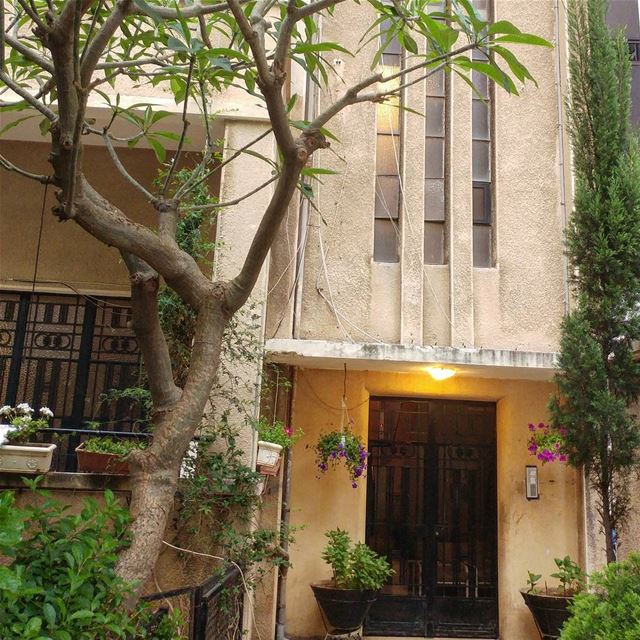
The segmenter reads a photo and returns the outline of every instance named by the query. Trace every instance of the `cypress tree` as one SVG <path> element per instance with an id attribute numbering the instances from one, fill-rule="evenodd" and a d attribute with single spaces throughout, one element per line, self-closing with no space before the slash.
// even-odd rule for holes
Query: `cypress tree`
<path id="1" fill-rule="evenodd" d="M 567 231 L 566 245 L 571 267 L 575 306 L 563 324 L 555 392 L 550 404 L 552 424 L 566 429 L 570 464 L 583 469 L 596 494 L 600 518 L 606 541 L 607 562 L 615 561 L 617 533 L 629 512 L 628 477 L 637 464 L 640 433 L 636 419 L 630 410 L 638 398 L 640 387 L 640 365 L 634 358 L 634 345 L 640 338 L 640 163 L 637 139 L 630 126 L 631 70 L 628 46 L 624 33 L 611 31 L 606 23 L 606 0 L 569 0 L 568 7 L 570 95 L 568 101 L 571 141 L 574 155 L 575 191 L 574 211 Z"/>

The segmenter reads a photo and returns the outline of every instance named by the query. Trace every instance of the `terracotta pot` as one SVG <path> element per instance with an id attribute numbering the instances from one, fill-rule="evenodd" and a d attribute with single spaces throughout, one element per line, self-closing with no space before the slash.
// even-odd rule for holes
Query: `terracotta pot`
<path id="1" fill-rule="evenodd" d="M 78 472 L 86 473 L 92 473 L 118 475 L 129 475 L 129 466 L 126 461 L 122 461 L 121 457 L 115 454 L 92 452 L 84 450 L 84 442 L 76 449 Z"/>
<path id="2" fill-rule="evenodd" d="M 14 445 L 8 444 L 0 445 L 0 472 L 8 472 L 26 474 L 44 473 L 48 472 L 51 466 L 53 451 L 57 448 L 57 444 L 29 443 L 18 445 Z"/>
<path id="3" fill-rule="evenodd" d="M 360 629 L 371 606 L 378 596 L 379 590 L 364 590 L 340 589 L 325 583 L 326 584 L 312 584 L 311 587 L 327 623 L 331 633 L 338 635 L 352 633 Z"/>
<path id="4" fill-rule="evenodd" d="M 551 594 L 531 593 L 521 590 L 522 597 L 533 616 L 542 640 L 557 640 L 560 636 L 563 625 L 571 616 L 568 608 L 572 601 L 572 596 L 567 596 Z"/>

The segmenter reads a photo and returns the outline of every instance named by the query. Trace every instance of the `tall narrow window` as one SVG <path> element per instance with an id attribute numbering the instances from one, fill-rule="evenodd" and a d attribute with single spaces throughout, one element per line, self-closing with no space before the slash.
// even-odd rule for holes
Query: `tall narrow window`
<path id="1" fill-rule="evenodd" d="M 377 105 L 376 152 L 376 176 L 375 187 L 376 191 L 374 221 L 374 261 L 387 263 L 398 262 L 399 214 L 401 203 L 400 174 L 400 164 L 402 153 L 400 123 L 399 97 L 395 97 Z M 394 38 L 388 43 L 382 57 L 384 74 L 389 74 L 400 69 L 402 61 L 401 47 Z M 381 29 L 383 35 L 390 25 L 383 23 Z"/>
<path id="2" fill-rule="evenodd" d="M 440 71 L 427 80 L 425 112 L 426 116 L 425 131 L 425 191 L 424 214 L 424 258 L 425 264 L 443 264 L 445 260 L 445 123 L 446 114 L 445 81 L 444 72 Z"/>
<path id="3" fill-rule="evenodd" d="M 491 86 L 486 76 L 474 70 L 472 80 L 480 95 L 473 93 L 472 104 L 472 164 L 473 196 L 472 200 L 473 212 L 473 263 L 475 267 L 493 267 L 492 155 L 491 130 Z M 482 17 L 486 19 L 488 14 L 487 0 L 476 0 L 475 5 Z M 481 51 L 474 51 L 473 58 L 477 60 L 487 60 L 486 54 Z"/>

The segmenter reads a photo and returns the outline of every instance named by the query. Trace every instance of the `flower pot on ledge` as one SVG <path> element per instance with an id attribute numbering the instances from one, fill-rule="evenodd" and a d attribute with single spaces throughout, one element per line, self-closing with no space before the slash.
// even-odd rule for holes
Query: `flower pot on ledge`
<path id="1" fill-rule="evenodd" d="M 568 608 L 573 599 L 572 596 L 567 596 L 554 594 L 536 593 L 532 593 L 521 589 L 521 594 L 527 606 L 530 610 L 533 616 L 542 640 L 559 640 L 562 628 L 565 623 L 571 616 Z"/>
<path id="2" fill-rule="evenodd" d="M 17 445 L 6 444 L 0 445 L 0 472 L 6 472 L 27 474 L 44 473 L 48 472 L 51 466 L 53 451 L 57 448 L 57 444 L 29 443 Z"/>
<path id="3" fill-rule="evenodd" d="M 128 462 L 122 460 L 121 456 L 109 453 L 91 452 L 84 449 L 84 442 L 76 450 L 78 472 L 85 473 L 110 474 L 113 475 L 129 475 L 129 467 Z"/>
<path id="4" fill-rule="evenodd" d="M 256 464 L 259 466 L 275 466 L 279 461 L 283 447 L 280 445 L 264 441 L 258 441 L 258 451 Z"/>

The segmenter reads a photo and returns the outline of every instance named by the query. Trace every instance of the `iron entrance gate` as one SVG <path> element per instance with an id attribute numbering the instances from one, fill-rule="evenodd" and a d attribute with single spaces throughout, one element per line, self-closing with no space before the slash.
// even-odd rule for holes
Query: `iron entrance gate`
<path id="1" fill-rule="evenodd" d="M 375 398 L 370 403 L 367 526 L 367 543 L 378 552 L 387 556 L 396 573 L 372 608 L 365 625 L 365 632 L 369 635 L 496 638 L 498 634 L 497 585 L 497 525 L 495 405 L 483 403 Z"/>

